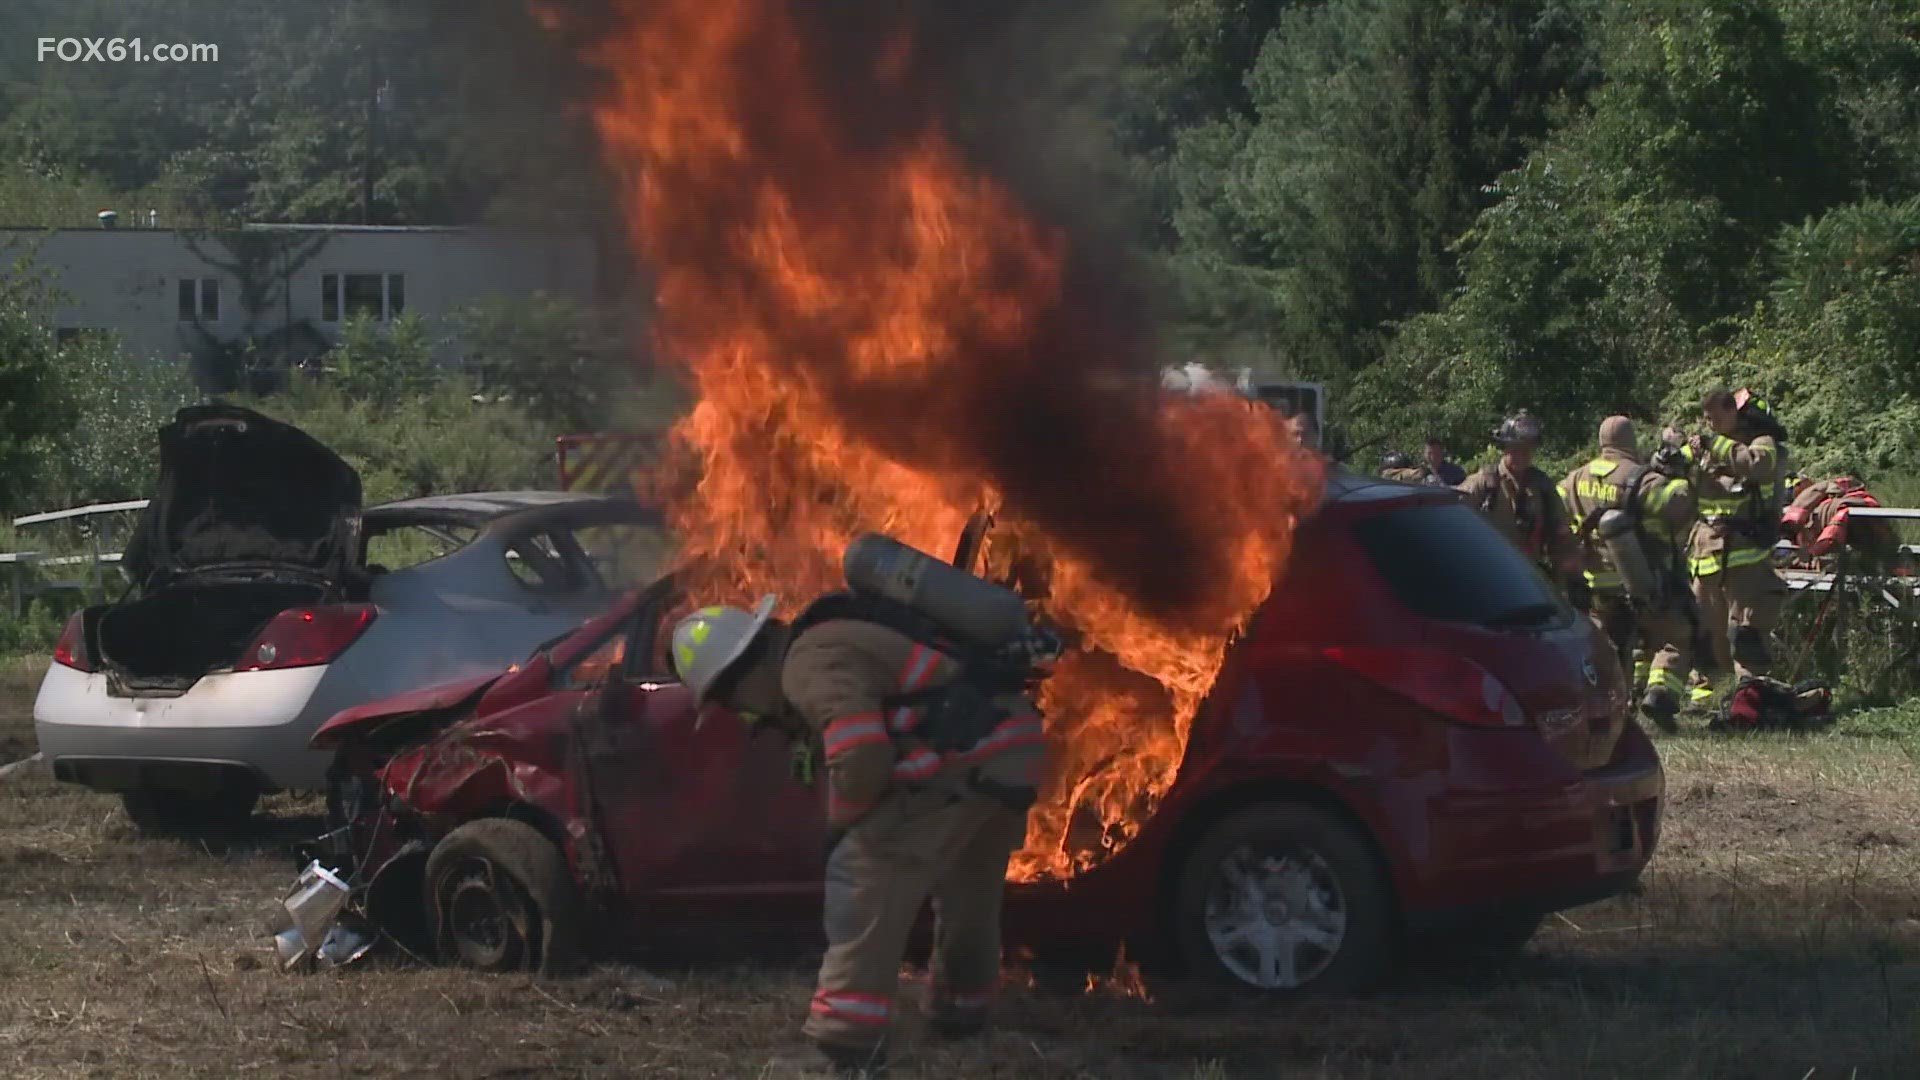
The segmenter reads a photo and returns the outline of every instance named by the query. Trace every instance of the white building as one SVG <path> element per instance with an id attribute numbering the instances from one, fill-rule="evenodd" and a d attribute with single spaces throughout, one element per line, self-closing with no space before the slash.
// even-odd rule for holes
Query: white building
<path id="1" fill-rule="evenodd" d="M 152 228 L 42 229 L 0 228 L 0 268 L 25 253 L 61 294 L 51 319 L 62 336 L 98 329 L 116 332 L 130 354 L 200 360 L 251 341 L 262 351 L 302 360 L 338 341 L 344 323 L 358 312 L 384 322 L 411 311 L 427 322 L 441 360 L 458 360 L 460 347 L 436 322 L 469 303 L 490 297 L 523 297 L 538 291 L 587 303 L 604 297 L 606 254 L 595 235 L 484 228 L 324 225 L 253 225 L 231 230 L 173 230 Z"/>

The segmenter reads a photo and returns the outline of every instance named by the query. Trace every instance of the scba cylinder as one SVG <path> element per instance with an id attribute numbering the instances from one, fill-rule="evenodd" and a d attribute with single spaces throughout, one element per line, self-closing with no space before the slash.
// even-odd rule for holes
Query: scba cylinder
<path id="1" fill-rule="evenodd" d="M 991 650 L 1000 649 L 1022 640 L 1030 630 L 1026 605 L 1018 594 L 879 533 L 856 538 L 844 553 L 843 570 L 847 583 L 854 591 L 883 596 L 915 610 L 970 646 Z"/>
<path id="2" fill-rule="evenodd" d="M 1629 598 L 1646 604 L 1658 601 L 1658 581 L 1652 570 L 1631 515 L 1616 509 L 1603 512 L 1597 523 L 1596 532 L 1611 562 L 1620 575 L 1623 586 Z"/>

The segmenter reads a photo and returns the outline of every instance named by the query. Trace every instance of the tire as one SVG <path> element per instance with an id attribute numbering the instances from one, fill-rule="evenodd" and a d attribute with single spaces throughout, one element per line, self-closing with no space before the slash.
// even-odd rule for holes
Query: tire
<path id="1" fill-rule="evenodd" d="M 1388 883 L 1367 837 L 1331 812 L 1303 806 L 1269 805 L 1234 812 L 1210 827 L 1182 865 L 1176 887 L 1173 940 L 1180 966 L 1189 976 L 1242 989 L 1289 996 L 1350 994 L 1373 988 L 1395 965 L 1396 911 Z"/>
<path id="2" fill-rule="evenodd" d="M 562 850 L 528 823 L 508 818 L 487 818 L 463 824 L 440 841 L 430 853 L 425 872 L 425 901 L 437 951 L 443 960 L 487 972 L 528 972 L 554 976 L 572 969 L 579 959 L 583 905 Z"/>
<path id="3" fill-rule="evenodd" d="M 188 791 L 163 787 L 144 787 L 122 795 L 123 808 L 141 832 L 151 835 L 223 835 L 242 832 L 249 824 L 260 794 L 256 785 L 246 781 L 230 780 L 209 791 Z"/>

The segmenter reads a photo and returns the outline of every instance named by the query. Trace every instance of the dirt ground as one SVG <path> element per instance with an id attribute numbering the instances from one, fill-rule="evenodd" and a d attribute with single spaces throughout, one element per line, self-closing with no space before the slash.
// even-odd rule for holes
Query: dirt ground
<path id="1" fill-rule="evenodd" d="M 1812 741 L 1731 743 L 1693 735 L 1665 741 L 1672 803 L 1664 844 L 1639 896 L 1576 910 L 1553 919 L 1522 963 L 1502 973 L 1421 970 L 1368 999 L 1274 1007 L 1172 987 L 1155 987 L 1150 1002 L 1112 992 L 1052 993 L 1028 988 L 1011 972 L 1001 1028 L 984 1044 L 958 1051 L 914 1042 L 893 1075 L 915 1078 L 1462 1078 L 1633 1077 L 1822 1078 L 1914 1076 L 1920 1037 L 1920 769 L 1898 742 L 1831 736 Z M 317 832 L 317 806 L 276 799 L 258 838 L 230 845 L 139 839 L 114 800 L 54 784 L 39 766 L 0 779 L 0 1077 L 456 1076 L 461 1077 L 797 1077 L 807 1057 L 795 1031 L 810 990 L 805 960 L 758 966 L 603 966 L 577 979 L 547 983 L 381 963 L 299 978 L 276 973 L 263 926 L 295 872 L 286 842 Z M 0 674 L 0 765 L 32 753 L 30 702 L 38 671 L 17 664 Z"/>

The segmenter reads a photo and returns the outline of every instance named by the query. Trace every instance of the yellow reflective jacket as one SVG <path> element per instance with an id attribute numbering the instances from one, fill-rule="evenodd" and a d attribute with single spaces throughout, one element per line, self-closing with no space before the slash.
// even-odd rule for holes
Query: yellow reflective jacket
<path id="1" fill-rule="evenodd" d="M 1570 528 L 1581 545 L 1581 558 L 1589 586 L 1597 592 L 1618 592 L 1623 588 L 1621 578 L 1593 530 L 1599 514 L 1611 508 L 1630 509 L 1632 504 L 1620 487 L 1629 472 L 1644 463 L 1625 451 L 1607 447 L 1592 461 L 1572 470 L 1557 489 L 1569 512 Z M 1632 497 L 1638 506 L 1642 539 L 1649 563 L 1657 573 L 1682 572 L 1680 556 L 1696 517 L 1696 499 L 1688 479 L 1673 478 L 1648 469 L 1642 473 Z"/>
<path id="2" fill-rule="evenodd" d="M 1694 467 L 1694 487 L 1698 497 L 1700 519 L 1692 530 L 1689 554 L 1689 571 L 1697 578 L 1748 565 L 1769 562 L 1777 534 L 1784 495 L 1783 481 L 1788 472 L 1787 449 L 1770 436 L 1759 435 L 1745 441 L 1717 434 L 1710 437 L 1698 455 L 1689 447 L 1686 454 Z"/>

